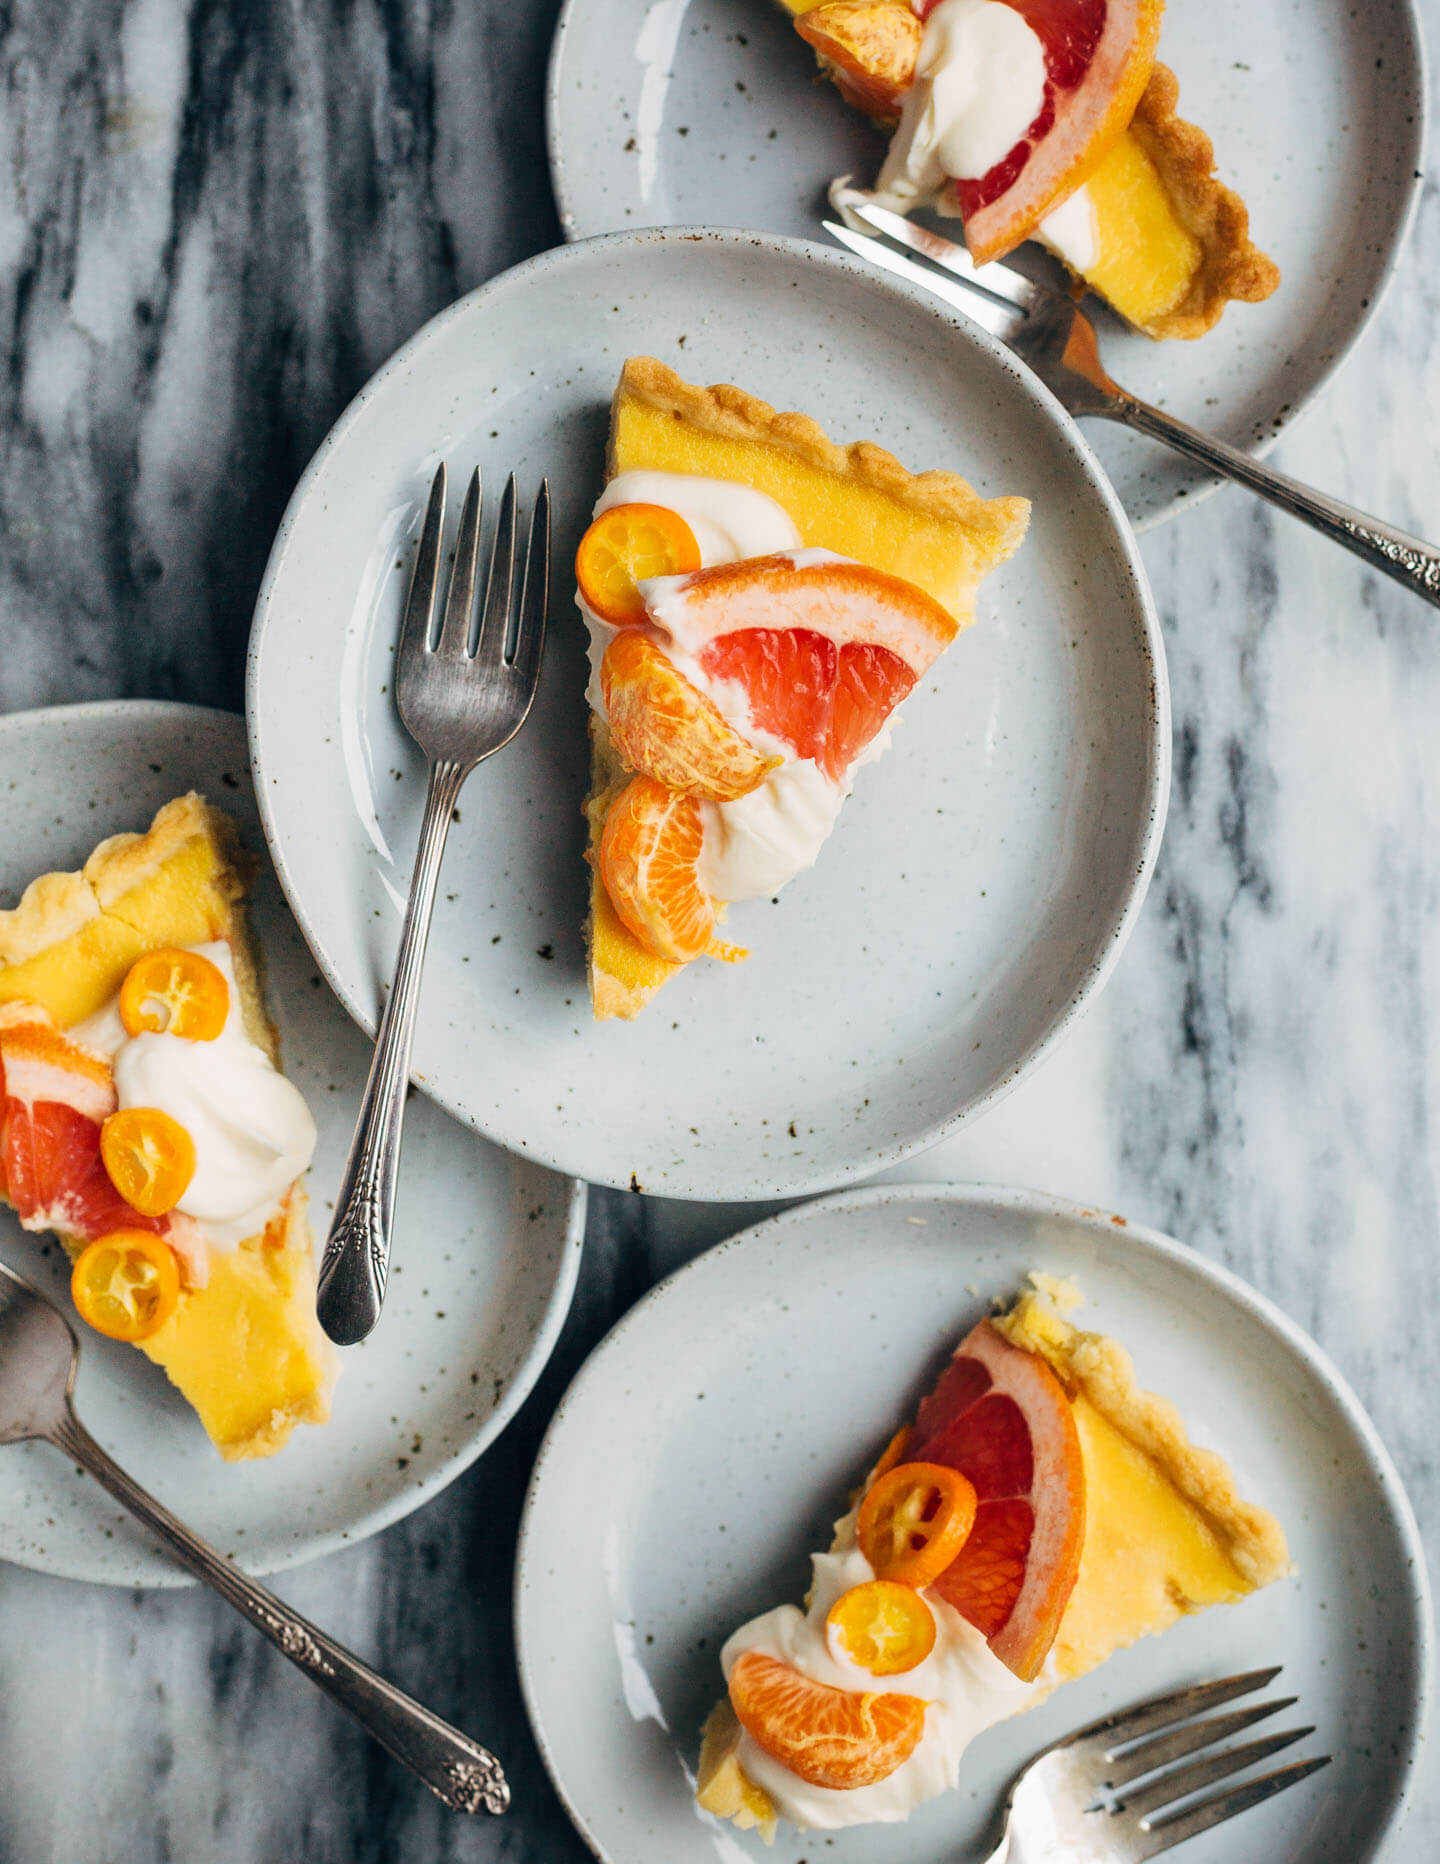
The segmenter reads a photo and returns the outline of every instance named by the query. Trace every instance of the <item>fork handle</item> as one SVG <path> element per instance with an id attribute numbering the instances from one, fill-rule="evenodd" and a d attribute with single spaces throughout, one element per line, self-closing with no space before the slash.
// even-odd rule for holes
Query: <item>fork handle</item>
<path id="1" fill-rule="evenodd" d="M 1440 608 L 1440 551 L 1423 541 L 1262 464 L 1250 456 L 1123 392 L 1094 412 L 1154 438 L 1203 465 L 1243 485 L 1277 507 L 1297 517 L 1431 603 Z"/>
<path id="2" fill-rule="evenodd" d="M 319 1274 L 317 1312 L 324 1330 L 337 1344 L 352 1345 L 366 1337 L 379 1319 L 386 1289 L 414 1024 L 425 950 L 448 829 L 470 765 L 440 759 L 430 765 L 419 842 L 392 985 L 385 1008 Z"/>
<path id="3" fill-rule="evenodd" d="M 181 1522 L 116 1464 L 68 1408 L 48 1439 L 83 1467 L 117 1500 L 153 1532 L 183 1566 L 222 1595 L 275 1646 L 453 1810 L 502 1813 L 509 1804 L 509 1787 L 494 1755 L 405 1694 L 243 1572 Z"/>

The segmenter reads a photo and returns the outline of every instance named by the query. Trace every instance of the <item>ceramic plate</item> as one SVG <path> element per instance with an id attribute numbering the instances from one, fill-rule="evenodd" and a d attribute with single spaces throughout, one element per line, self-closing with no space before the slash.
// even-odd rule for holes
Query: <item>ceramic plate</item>
<path id="1" fill-rule="evenodd" d="M 1185 1850 L 1187 1864 L 1265 1857 L 1267 1864 L 1361 1864 L 1392 1820 L 1418 1749 L 1430 1676 L 1428 1597 L 1418 1532 L 1397 1475 L 1357 1401 L 1316 1346 L 1274 1307 L 1227 1272 L 1162 1236 L 1039 1194 L 971 1186 L 876 1188 L 796 1208 L 708 1252 L 651 1292 L 592 1354 L 555 1414 L 532 1477 L 517 1559 L 516 1622 L 522 1685 L 544 1759 L 583 1837 L 610 1864 L 732 1864 L 766 1855 L 778 1864 L 962 1864 L 988 1856 L 1005 1785 L 1030 1756 L 1087 1720 L 1184 1683 L 1283 1662 L 1283 1693 L 1301 1698 L 1293 1721 L 1317 1727 L 1294 1757 L 1330 1752 L 1336 1763 L 1308 1783 Z M 984 1733 L 969 1751 L 960 1789 L 921 1808 L 905 1825 L 808 1835 L 783 1827 L 773 1852 L 695 1810 L 691 1793 L 701 1725 L 720 1690 L 719 1646 L 740 1622 L 807 1589 L 809 1550 L 823 1547 L 866 1458 L 930 1385 L 958 1337 L 1034 1268 L 1076 1277 L 1087 1299 L 1080 1324 L 1113 1333 L 1133 1349 L 1142 1383 L 1175 1399 L 1196 1438 L 1229 1457 L 1244 1495 L 1266 1502 L 1282 1520 L 1299 1574 L 1235 1607 L 1213 1609 L 1127 1651 L 1028 1714 Z"/>
<path id="2" fill-rule="evenodd" d="M 1237 444 L 1262 453 L 1329 378 L 1372 316 L 1395 261 L 1419 191 L 1426 87 L 1419 23 L 1411 0 L 1171 0 L 1161 50 L 1181 79 L 1181 111 L 1213 135 L 1222 175 L 1248 201 L 1254 237 L 1279 263 L 1284 283 L 1266 305 L 1231 307 L 1220 327 L 1199 343 L 1152 343 L 1097 306 L 1107 367 L 1126 388 Z M 567 0 L 555 41 L 549 85 L 548 133 L 553 181 L 565 231 L 573 239 L 623 227 L 707 221 L 817 237 L 826 182 L 837 174 L 874 177 L 885 140 L 817 78 L 813 56 L 775 0 Z M 1086 429 L 1134 521 L 1142 527 L 1172 514 L 1220 482 L 1144 439 L 1098 421 Z"/>
<path id="3" fill-rule="evenodd" d="M 503 276 L 438 317 L 365 388 L 318 453 L 288 508 L 262 588 L 250 652 L 249 719 L 262 811 L 282 882 L 321 964 L 351 1012 L 369 1027 L 392 966 L 424 792 L 422 759 L 399 725 L 389 684 L 407 569 L 429 480 L 441 454 L 462 474 L 479 460 L 494 487 L 512 466 L 531 492 L 543 471 L 557 493 L 551 637 L 540 695 L 525 731 L 470 779 L 447 853 L 413 1055 L 417 1079 L 443 1104 L 501 1142 L 584 1179 L 689 1197 L 750 1198 L 820 1189 L 872 1172 L 927 1143 L 1020 1078 L 1107 974 L 1148 881 L 1168 789 L 1169 712 L 1159 635 L 1129 529 L 1090 452 L 1048 395 L 987 337 L 837 253 L 762 236 L 693 232 L 620 236 L 553 251 Z M 747 965 L 694 964 L 633 1024 L 591 1021 L 580 926 L 588 908 L 581 800 L 587 787 L 584 639 L 569 564 L 601 482 L 609 399 L 624 356 L 650 352 L 705 382 L 730 381 L 817 416 L 840 439 L 879 438 L 911 465 L 957 467 L 987 492 L 1026 492 L 1035 503 L 1028 541 L 982 590 L 980 617 L 911 698 L 891 753 L 867 770 L 819 864 L 778 897 L 735 908 L 726 936 L 754 950 Z"/>
<path id="4" fill-rule="evenodd" d="M 392 1276 L 384 1323 L 363 1346 L 345 1352 L 329 1427 L 299 1430 L 275 1459 L 225 1466 L 178 1394 L 138 1352 L 82 1328 L 76 1407 L 91 1431 L 134 1476 L 249 1572 L 271 1572 L 365 1537 L 409 1512 L 470 1464 L 516 1411 L 547 1358 L 574 1289 L 584 1217 L 584 1188 L 498 1151 L 417 1098 L 408 1116 Z M 237 817 L 251 850 L 264 851 L 248 773 L 243 721 L 226 713 L 154 702 L 115 702 L 30 712 L 0 719 L 0 788 L 7 800 L 0 892 L 8 906 L 38 872 L 77 867 L 105 834 L 146 826 L 159 805 L 193 786 Z M 315 1227 L 324 1231 L 368 1066 L 368 1045 L 323 984 L 268 868 L 254 895 L 254 922 L 263 946 L 287 1070 L 304 1092 L 319 1125 L 319 1144 L 309 1183 Z M 28 1444 L 0 1451 L 0 1557 L 61 1576 L 120 1584 L 189 1584 L 146 1535 L 48 1445 Z M 69 1309 L 67 1261 L 57 1243 L 26 1235 L 8 1211 L 0 1212 L 0 1256 Z"/>

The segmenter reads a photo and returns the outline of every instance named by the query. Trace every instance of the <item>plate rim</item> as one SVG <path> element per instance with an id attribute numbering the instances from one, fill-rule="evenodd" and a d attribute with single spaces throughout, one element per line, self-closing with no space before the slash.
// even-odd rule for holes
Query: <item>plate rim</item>
<path id="1" fill-rule="evenodd" d="M 509 1425 L 549 1363 L 573 1301 L 583 1249 L 589 1186 L 582 1180 L 568 1176 L 560 1265 L 538 1329 L 514 1379 L 475 1435 L 463 1441 L 424 1478 L 363 1513 L 351 1526 L 316 1534 L 276 1559 L 236 1560 L 249 1575 L 261 1577 L 287 1571 L 334 1552 L 354 1547 L 405 1517 L 445 1489 L 488 1449 Z M 0 740 L 44 726 L 146 718 L 179 724 L 186 720 L 223 721 L 240 728 L 241 741 L 249 751 L 243 716 L 229 709 L 174 700 L 137 697 L 102 699 L 30 708 L 0 715 Z M 141 1580 L 87 1567 L 84 1562 L 30 1558 L 6 1552 L 6 1562 L 52 1577 L 139 1591 L 168 1591 L 199 1586 L 198 1579 L 177 1566 L 168 1577 Z"/>
<path id="2" fill-rule="evenodd" d="M 1414 226 L 1426 180 L 1425 161 L 1429 127 L 1430 94 L 1429 57 L 1418 0 L 1391 0 L 1399 7 L 1409 38 L 1409 66 L 1413 80 L 1409 111 L 1410 133 L 1406 195 L 1389 237 L 1377 254 L 1374 280 L 1353 328 L 1331 354 L 1306 393 L 1284 405 L 1258 439 L 1240 445 L 1241 452 L 1262 461 L 1329 390 L 1382 309 Z M 546 70 L 544 112 L 546 158 L 561 231 L 567 243 L 605 236 L 580 231 L 569 184 L 567 160 L 561 149 L 561 66 L 575 14 L 595 0 L 564 0 L 553 32 Z M 1212 473 L 1143 517 L 1126 517 L 1137 534 L 1144 534 L 1201 505 L 1230 483 L 1224 476 Z"/>
<path id="3" fill-rule="evenodd" d="M 812 1196 L 874 1176 L 927 1149 L 986 1111 L 1029 1078 L 1090 1008 L 1108 981 L 1134 929 L 1156 870 L 1169 804 L 1173 739 L 1169 680 L 1163 631 L 1134 529 L 1106 473 L 1077 425 L 1046 387 L 998 341 L 913 284 L 878 272 L 844 250 L 789 236 L 712 225 L 620 230 L 548 249 L 492 277 L 427 320 L 364 384 L 324 436 L 292 493 L 274 538 L 257 598 L 247 651 L 245 714 L 258 809 L 272 863 L 292 912 L 325 978 L 350 1015 L 373 1040 L 374 1015 L 347 986 L 331 953 L 312 926 L 271 806 L 267 735 L 261 691 L 267 640 L 275 623 L 275 595 L 306 510 L 333 458 L 373 399 L 411 367 L 418 352 L 459 319 L 471 316 L 502 293 L 529 289 L 555 271 L 584 266 L 612 251 L 708 246 L 752 262 L 757 249 L 795 266 L 818 266 L 926 313 L 955 341 L 1005 373 L 1049 425 L 1109 519 L 1109 533 L 1134 598 L 1137 657 L 1150 684 L 1145 740 L 1149 765 L 1139 810 L 1147 817 L 1133 844 L 1122 900 L 1095 940 L 1083 974 L 1041 1035 L 985 1091 L 884 1149 L 853 1158 L 841 1169 L 811 1169 L 789 1178 L 775 1171 L 737 1183 L 690 1176 L 654 1186 L 656 1194 L 691 1201 L 742 1201 Z M 438 1088 L 432 1075 L 414 1084 L 453 1117 L 502 1146 L 572 1177 L 577 1170 L 531 1136 L 489 1124 Z M 589 1181 L 620 1189 L 632 1188 L 621 1177 L 586 1171 Z"/>
<path id="4" fill-rule="evenodd" d="M 1431 1717 L 1436 1678 L 1436 1630 L 1426 1554 L 1412 1503 L 1395 1463 L 1357 1394 L 1322 1346 L 1268 1296 L 1221 1263 L 1153 1227 L 1076 1199 L 1006 1184 L 937 1181 L 884 1183 L 843 1190 L 796 1204 L 726 1238 L 678 1267 L 648 1290 L 591 1350 L 564 1392 L 546 1428 L 527 1485 L 516 1548 L 512 1596 L 516 1665 L 526 1714 L 546 1772 L 579 1835 L 602 1864 L 624 1864 L 593 1835 L 562 1780 L 539 1710 L 525 1639 L 527 1568 L 533 1545 L 540 1484 L 559 1437 L 586 1396 L 597 1366 L 610 1360 L 683 1283 L 711 1272 L 720 1258 L 740 1250 L 768 1246 L 779 1234 L 808 1222 L 887 1204 L 946 1203 L 969 1207 L 997 1206 L 1072 1225 L 1114 1249 L 1119 1240 L 1198 1278 L 1233 1301 L 1300 1359 L 1340 1410 L 1356 1438 L 1397 1520 L 1411 1582 L 1410 1597 L 1418 1623 L 1416 1685 L 1402 1762 L 1386 1785 L 1379 1824 L 1353 1864 L 1370 1864 L 1403 1817 L 1412 1792 Z"/>

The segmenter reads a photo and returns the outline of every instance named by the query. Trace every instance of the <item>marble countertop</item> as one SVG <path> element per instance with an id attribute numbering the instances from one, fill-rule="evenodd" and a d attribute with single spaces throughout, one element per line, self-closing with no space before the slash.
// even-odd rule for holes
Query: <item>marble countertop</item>
<path id="1" fill-rule="evenodd" d="M 226 8 L 159 0 L 18 0 L 0 12 L 0 314 L 11 334 L 0 421 L 0 710 L 112 695 L 156 695 L 238 706 L 249 613 L 271 537 L 293 482 L 333 418 L 372 370 L 430 314 L 497 270 L 558 240 L 542 147 L 541 85 L 557 0 L 304 8 L 263 0 Z M 1169 649 L 1176 745 L 1173 805 L 1160 869 L 1134 939 L 1099 1006 L 1037 1078 L 983 1120 L 900 1175 L 1024 1183 L 1118 1209 L 1179 1236 L 1257 1284 L 1321 1341 L 1362 1396 L 1405 1477 L 1429 1545 L 1440 1545 L 1434 1340 L 1440 1333 L 1440 1173 L 1440 623 L 1433 610 L 1235 490 L 1144 540 Z M 596 1192 L 577 1301 L 555 1360 L 506 1436 L 439 1499 L 368 1544 L 286 1576 L 277 1589 L 393 1678 L 504 1754 L 517 1808 L 503 1823 L 448 1815 L 219 1603 L 198 1593 L 126 1595 L 0 1567 L 0 1857 L 7 1864 L 233 1864 L 579 1860 L 588 1855 L 555 1800 L 525 1726 L 509 1640 L 510 1561 L 525 1479 L 547 1417 L 586 1350 L 656 1277 L 758 1214 Z M 1341 379 L 1274 456 L 1281 467 L 1433 538 L 1440 443 L 1440 212 L 1432 170 L 1415 232 L 1383 311 Z M 1385 1863 L 1440 1854 L 1440 1771 L 1430 1764 Z"/>

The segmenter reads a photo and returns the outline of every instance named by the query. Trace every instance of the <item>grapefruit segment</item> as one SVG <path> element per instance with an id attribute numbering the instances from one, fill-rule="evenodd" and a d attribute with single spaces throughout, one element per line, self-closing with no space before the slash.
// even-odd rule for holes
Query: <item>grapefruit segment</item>
<path id="1" fill-rule="evenodd" d="M 893 1773 L 911 1755 L 924 1730 L 926 1703 L 917 1697 L 887 1693 L 853 1692 L 814 1682 L 790 1666 L 756 1651 L 747 1651 L 736 1661 L 729 1678 L 730 1701 L 740 1724 L 757 1744 L 787 1769 L 809 1783 L 838 1791 L 871 1785 Z"/>
<path id="2" fill-rule="evenodd" d="M 611 641 L 602 658 L 600 680 L 612 741 L 626 767 L 647 775 L 675 791 L 714 800 L 735 800 L 755 790 L 781 759 L 763 755 L 736 732 L 713 703 L 688 681 L 645 632 L 626 628 Z"/>
<path id="3" fill-rule="evenodd" d="M 1154 65 L 1164 0 L 1006 0 L 1028 23 L 1042 42 L 1047 76 L 1041 108 L 1025 136 L 984 176 L 952 183 L 969 250 L 978 264 L 1002 257 L 1031 235 L 1041 220 L 1084 181 L 1129 126 Z M 928 0 L 923 12 L 927 18 L 939 0 Z"/>
<path id="4" fill-rule="evenodd" d="M 986 1636 L 993 1651 L 1020 1679 L 1033 1680 L 1048 1654 L 1077 1577 L 1084 1537 L 1085 1503 L 1084 1465 L 1071 1405 L 1058 1378 L 1043 1358 L 1009 1344 L 987 1320 L 968 1334 L 917 1415 L 906 1458 L 955 1468 L 973 1484 L 979 1501 L 970 1535 L 954 1561 L 932 1582 L 934 1589 Z"/>

